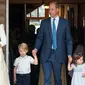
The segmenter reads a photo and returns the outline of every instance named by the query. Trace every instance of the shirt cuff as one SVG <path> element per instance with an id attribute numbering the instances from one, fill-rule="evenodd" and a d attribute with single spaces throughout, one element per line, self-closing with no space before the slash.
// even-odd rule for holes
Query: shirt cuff
<path id="1" fill-rule="evenodd" d="M 68 57 L 71 57 L 71 55 L 68 55 Z"/>

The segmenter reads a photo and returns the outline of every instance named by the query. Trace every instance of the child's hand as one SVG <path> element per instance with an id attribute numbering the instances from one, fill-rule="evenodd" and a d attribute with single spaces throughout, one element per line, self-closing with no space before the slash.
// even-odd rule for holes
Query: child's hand
<path id="1" fill-rule="evenodd" d="M 32 53 L 33 57 L 37 56 L 37 49 L 33 49 L 35 50 L 32 50 Z"/>
<path id="2" fill-rule="evenodd" d="M 37 56 L 34 56 L 34 64 L 37 65 L 38 64 L 38 60 Z"/>
<path id="3" fill-rule="evenodd" d="M 68 63 L 71 63 L 72 61 L 72 57 L 70 56 L 68 56 Z"/>
<path id="4" fill-rule="evenodd" d="M 82 75 L 82 77 L 85 77 L 85 72 L 83 72 Z"/>
<path id="5" fill-rule="evenodd" d="M 68 63 L 68 71 L 71 71 L 72 69 L 72 67 L 70 63 Z"/>

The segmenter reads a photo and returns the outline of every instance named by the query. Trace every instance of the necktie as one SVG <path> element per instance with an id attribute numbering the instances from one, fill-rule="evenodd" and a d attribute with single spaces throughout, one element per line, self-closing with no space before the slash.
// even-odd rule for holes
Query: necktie
<path id="1" fill-rule="evenodd" d="M 56 41 L 57 43 L 56 38 L 56 28 L 55 23 L 55 19 L 53 19 L 53 30 L 52 34 L 53 40 L 53 49 L 56 50 L 57 46 L 57 44 Z"/>

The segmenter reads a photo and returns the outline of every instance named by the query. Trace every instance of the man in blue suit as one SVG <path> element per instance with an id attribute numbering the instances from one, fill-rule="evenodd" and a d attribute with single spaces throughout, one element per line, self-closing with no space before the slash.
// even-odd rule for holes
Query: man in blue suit
<path id="1" fill-rule="evenodd" d="M 43 69 L 44 75 L 44 85 L 51 85 L 51 76 L 52 70 L 53 68 L 54 76 L 55 85 L 62 85 L 61 74 L 62 62 L 63 64 L 66 60 L 68 55 L 68 62 L 71 62 L 72 60 L 72 56 L 71 58 L 72 52 L 72 40 L 70 31 L 70 27 L 68 21 L 58 16 L 59 7 L 58 6 L 56 2 L 54 1 L 52 1 L 49 5 L 49 13 L 51 16 L 51 17 L 44 20 L 42 20 L 40 27 L 39 33 L 38 33 L 35 44 L 35 48 L 32 51 L 33 56 L 34 56 L 38 53 L 37 52 L 40 48 L 41 46 L 41 61 Z"/>

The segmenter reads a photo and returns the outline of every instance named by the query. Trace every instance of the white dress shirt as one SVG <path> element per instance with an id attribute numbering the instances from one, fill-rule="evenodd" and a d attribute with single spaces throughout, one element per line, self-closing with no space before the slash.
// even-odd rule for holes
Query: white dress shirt
<path id="1" fill-rule="evenodd" d="M 56 32 L 57 32 L 58 25 L 59 21 L 59 16 L 55 17 L 57 18 L 53 18 L 51 16 L 51 27 L 53 32 L 53 20 L 55 19 L 55 20 Z M 52 44 L 52 48 L 53 50 L 53 46 Z"/>
<path id="2" fill-rule="evenodd" d="M 25 55 L 27 56 L 21 57 L 21 56 L 15 59 L 14 64 L 14 65 L 17 69 L 17 72 L 15 73 L 20 74 L 29 74 L 31 71 L 31 64 L 33 64 L 34 60 L 31 56 Z"/>
<path id="3" fill-rule="evenodd" d="M 57 31 L 59 21 L 59 17 L 58 15 L 55 19 L 55 21 L 56 31 Z M 51 17 L 51 27 L 53 30 L 53 20 L 54 18 Z"/>
<path id="4" fill-rule="evenodd" d="M 6 37 L 4 29 L 4 25 L 2 24 L 0 24 L 0 43 L 2 46 L 6 45 Z"/>

